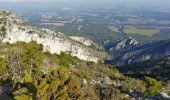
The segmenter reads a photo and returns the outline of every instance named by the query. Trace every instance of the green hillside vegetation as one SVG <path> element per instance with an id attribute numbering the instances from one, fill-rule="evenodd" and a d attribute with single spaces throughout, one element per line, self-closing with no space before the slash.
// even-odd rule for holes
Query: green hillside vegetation
<path id="1" fill-rule="evenodd" d="M 147 36 L 152 36 L 160 32 L 159 31 L 158 29 L 142 29 L 134 27 L 135 26 L 126 25 L 124 29 L 124 32 L 130 34 L 142 35 Z"/>
<path id="2" fill-rule="evenodd" d="M 140 79 L 144 79 L 145 83 L 146 84 L 147 84 L 146 90 L 144 94 L 147 95 L 154 95 L 158 93 L 158 90 L 161 90 L 161 86 L 162 87 L 162 91 L 168 94 L 169 96 L 170 94 L 170 92 L 168 88 L 170 87 L 170 59 L 169 57 L 165 57 L 165 58 L 158 60 L 151 61 L 153 60 L 151 60 L 147 61 L 134 64 L 129 65 L 127 66 L 123 66 L 123 71 L 121 67 L 118 67 L 119 70 L 121 70 L 121 72 L 130 77 L 138 78 Z M 163 83 L 160 83 L 161 82 Z"/>
<path id="3" fill-rule="evenodd" d="M 109 100 L 114 99 L 119 100 L 126 99 L 130 99 L 130 97 L 124 95 L 126 94 L 139 92 L 140 95 L 144 95 L 148 96 L 157 94 L 160 88 L 155 87 L 153 90 L 149 88 L 146 89 L 146 87 L 149 87 L 149 84 L 144 82 L 144 81 L 127 77 L 122 74 L 112 66 L 108 66 L 103 64 L 97 64 L 92 62 L 80 61 L 77 57 L 73 57 L 69 54 L 62 53 L 59 55 L 55 54 L 51 54 L 47 52 L 42 52 L 43 46 L 36 44 L 36 42 L 25 43 L 21 42 L 17 42 L 16 44 L 1 44 L 0 47 L 0 91 L 1 89 L 0 96 L 0 100 L 48 100 L 70 100 L 70 99 L 74 100 L 95 99 L 95 100 L 104 99 Z"/>
<path id="4" fill-rule="evenodd" d="M 130 76 L 144 76 L 146 75 L 161 81 L 165 82 L 169 80 L 170 80 L 170 61 L 169 57 L 165 57 L 165 58 L 158 60 L 151 61 L 153 60 L 151 60 L 147 61 L 134 64 L 133 64 L 126 66 L 126 67 L 122 72 Z"/>

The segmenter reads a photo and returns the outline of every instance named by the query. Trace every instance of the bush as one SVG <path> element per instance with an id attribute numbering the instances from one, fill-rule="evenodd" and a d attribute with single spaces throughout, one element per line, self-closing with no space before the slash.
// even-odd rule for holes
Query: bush
<path id="1" fill-rule="evenodd" d="M 145 83 L 144 82 L 140 80 L 136 80 L 131 78 L 126 78 L 126 79 L 123 83 L 121 87 L 121 90 L 126 93 L 138 91 L 137 92 L 143 93 L 145 90 Z"/>
<path id="2" fill-rule="evenodd" d="M 154 96 L 158 94 L 161 89 L 162 85 L 161 82 L 158 81 L 154 79 L 149 77 L 145 77 L 146 86 L 146 90 L 144 94 L 146 95 L 144 96 Z"/>

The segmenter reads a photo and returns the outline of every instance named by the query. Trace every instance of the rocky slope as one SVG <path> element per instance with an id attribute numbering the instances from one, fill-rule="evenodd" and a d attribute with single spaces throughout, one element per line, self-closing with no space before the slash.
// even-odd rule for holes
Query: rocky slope
<path id="1" fill-rule="evenodd" d="M 51 53 L 55 53 L 59 54 L 62 52 L 71 53 L 72 56 L 75 56 L 82 60 L 98 62 L 96 61 L 101 60 L 106 56 L 106 53 L 102 52 L 95 51 L 89 47 L 78 42 L 73 39 L 66 37 L 64 34 L 60 33 L 56 33 L 47 29 L 39 29 L 28 26 L 17 16 L 7 11 L 0 11 L 0 27 L 1 41 L 4 43 L 8 42 L 12 44 L 12 43 L 16 43 L 18 41 L 28 42 L 35 41 L 39 44 L 42 44 L 44 47 L 44 51 L 48 51 Z"/>
<path id="2" fill-rule="evenodd" d="M 152 59 L 153 60 L 157 60 L 170 55 L 170 40 L 164 40 L 162 41 L 151 43 L 141 45 L 132 47 L 128 49 L 124 49 L 120 52 L 119 53 L 118 55 L 114 55 L 113 59 L 109 61 L 106 61 L 106 63 L 110 63 L 120 65 L 125 65 L 134 63 L 139 62 L 140 62 Z"/>
<path id="3" fill-rule="evenodd" d="M 131 37 L 128 38 L 119 40 L 115 43 L 116 42 L 110 42 L 112 41 L 105 42 L 105 49 L 110 51 L 114 51 L 112 50 L 116 51 L 120 50 L 118 51 L 127 49 L 141 45 L 141 43 L 133 38 Z"/>
<path id="4" fill-rule="evenodd" d="M 91 40 L 87 38 L 83 37 L 73 36 L 68 37 L 83 44 L 87 46 L 90 46 L 95 43 Z"/>

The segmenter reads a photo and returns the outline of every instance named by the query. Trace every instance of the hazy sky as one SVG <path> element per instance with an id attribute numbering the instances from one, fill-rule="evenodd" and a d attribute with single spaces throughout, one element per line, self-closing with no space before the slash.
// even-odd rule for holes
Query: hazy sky
<path id="1" fill-rule="evenodd" d="M 109 1 L 116 2 L 157 2 L 161 3 L 166 2 L 170 2 L 170 0 L 0 0 L 1 3 L 2 1 L 5 2 L 17 2 L 30 1 L 28 2 L 37 1 L 42 1 L 40 2 L 47 1 L 88 1 L 86 2 L 93 1 L 97 1 L 95 2 L 101 1 L 105 2 Z"/>
<path id="2" fill-rule="evenodd" d="M 81 3 L 89 3 L 93 4 L 94 2 L 94 4 L 99 3 L 107 3 L 120 4 L 133 5 L 131 4 L 136 5 L 144 5 L 151 6 L 149 5 L 154 6 L 167 6 L 167 8 L 170 4 L 170 0 L 0 0 L 1 4 L 3 2 L 9 2 L 13 3 L 16 2 L 14 3 L 23 2 L 48 2 L 46 1 L 50 2 L 54 1 L 53 2 L 63 1 L 61 2 L 65 2 L 69 3 L 67 2 L 78 3 L 76 2 Z"/>

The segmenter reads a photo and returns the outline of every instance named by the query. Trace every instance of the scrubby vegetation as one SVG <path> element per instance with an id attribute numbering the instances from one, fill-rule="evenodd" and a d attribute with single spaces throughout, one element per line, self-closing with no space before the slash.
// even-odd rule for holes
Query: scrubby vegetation
<path id="1" fill-rule="evenodd" d="M 154 79 L 149 77 L 145 77 L 145 79 L 147 87 L 146 92 L 145 90 L 145 95 L 149 96 L 153 96 L 157 95 L 160 91 L 162 86 L 160 85 L 162 85 L 160 81 L 159 83 L 158 81 Z"/>
<path id="2" fill-rule="evenodd" d="M 43 47 L 35 42 L 25 43 L 19 42 L 15 44 L 1 44 L 0 55 L 0 99 L 4 99 L 11 100 L 15 99 L 18 100 L 60 100 L 71 99 L 75 100 L 90 99 L 104 99 L 109 100 L 113 99 L 117 100 L 135 98 L 142 98 L 145 94 L 146 97 L 158 94 L 157 90 L 161 88 L 161 83 L 157 84 L 154 79 L 146 78 L 146 81 L 144 81 L 127 77 L 122 74 L 112 66 L 108 66 L 103 64 L 97 64 L 92 62 L 80 61 L 77 57 L 73 57 L 69 54 L 61 53 L 60 55 L 52 54 L 47 52 L 43 52 Z M 139 96 L 134 97 L 133 93 Z"/>
<path id="3" fill-rule="evenodd" d="M 123 71 L 122 69 L 122 67 L 118 67 L 118 69 L 119 69 L 122 70 L 123 73 L 124 73 L 129 76 L 135 77 L 138 78 L 136 77 L 141 77 L 148 76 L 156 79 L 157 80 L 161 81 L 166 82 L 169 80 L 170 80 L 170 61 L 169 57 L 165 57 L 159 60 L 150 60 L 142 62 L 129 65 L 126 66 L 126 69 L 124 66 L 125 70 L 124 68 Z"/>
<path id="4" fill-rule="evenodd" d="M 144 80 L 145 83 L 144 84 L 146 88 L 145 89 L 144 94 L 146 97 L 150 96 L 154 96 L 160 93 L 161 92 L 163 92 L 169 95 L 170 95 L 170 77 L 170 68 L 169 70 L 170 65 L 170 61 L 169 57 L 165 57 L 159 60 L 150 60 L 142 62 L 129 65 L 121 67 L 117 67 L 121 72 L 130 77 L 137 78 L 143 80 Z"/>

